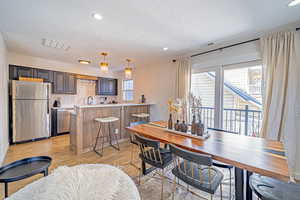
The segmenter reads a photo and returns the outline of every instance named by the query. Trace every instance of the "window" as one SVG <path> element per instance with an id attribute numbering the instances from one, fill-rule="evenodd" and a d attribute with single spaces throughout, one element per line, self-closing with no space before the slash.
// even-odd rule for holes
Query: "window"
<path id="1" fill-rule="evenodd" d="M 208 128 L 218 128 L 230 132 L 251 136 L 258 136 L 261 128 L 262 120 L 262 69 L 261 60 L 249 62 L 218 66 L 209 68 L 194 68 L 191 78 L 191 92 L 196 96 L 200 97 L 202 101 L 201 111 L 201 120 L 206 124 Z"/>
<path id="2" fill-rule="evenodd" d="M 201 99 L 202 107 L 198 109 L 201 109 L 201 120 L 210 128 L 214 128 L 214 121 L 215 101 L 215 78 L 216 74 L 215 71 L 204 71 L 197 73 L 193 73 L 191 77 L 191 91 L 196 97 L 200 97 Z"/>
<path id="3" fill-rule="evenodd" d="M 123 89 L 123 101 L 132 101 L 134 100 L 133 87 L 133 80 L 131 79 L 129 80 L 123 80 L 122 91 Z"/>

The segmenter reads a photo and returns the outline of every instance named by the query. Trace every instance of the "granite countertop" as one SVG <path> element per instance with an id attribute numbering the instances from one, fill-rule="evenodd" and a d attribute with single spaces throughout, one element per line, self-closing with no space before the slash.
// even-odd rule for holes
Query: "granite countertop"
<path id="1" fill-rule="evenodd" d="M 137 103 L 126 103 L 122 104 L 102 104 L 86 105 L 75 105 L 75 107 L 80 108 L 91 108 L 106 107 L 119 107 L 134 106 L 152 105 L 155 105 L 152 103 L 143 103 L 145 104 Z"/>

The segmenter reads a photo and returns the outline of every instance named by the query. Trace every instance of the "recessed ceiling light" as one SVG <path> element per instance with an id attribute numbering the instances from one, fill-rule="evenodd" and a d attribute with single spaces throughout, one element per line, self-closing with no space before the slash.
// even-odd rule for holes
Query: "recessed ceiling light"
<path id="1" fill-rule="evenodd" d="M 291 1 L 288 5 L 290 7 L 296 6 L 296 5 L 300 4 L 300 0 L 295 0 Z"/>
<path id="2" fill-rule="evenodd" d="M 164 47 L 163 50 L 166 51 L 168 50 L 168 47 Z"/>
<path id="3" fill-rule="evenodd" d="M 104 18 L 98 13 L 94 13 L 93 12 L 92 17 L 97 20 L 101 20 Z"/>
<path id="4" fill-rule="evenodd" d="M 91 61 L 85 60 L 79 60 L 77 61 L 81 64 L 85 64 L 86 65 L 91 63 Z"/>

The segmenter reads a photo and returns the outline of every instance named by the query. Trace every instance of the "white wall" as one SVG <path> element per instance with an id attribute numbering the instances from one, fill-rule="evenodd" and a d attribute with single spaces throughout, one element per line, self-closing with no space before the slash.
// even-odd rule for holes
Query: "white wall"
<path id="1" fill-rule="evenodd" d="M 142 94 L 144 94 L 146 98 L 147 102 L 156 104 L 151 107 L 151 120 L 168 120 L 168 109 L 167 102 L 169 98 L 175 98 L 175 75 L 176 67 L 174 63 L 170 60 L 166 60 L 152 64 L 149 64 L 138 68 L 134 71 L 133 76 L 135 83 L 135 101 L 139 101 Z"/>
<path id="2" fill-rule="evenodd" d="M 8 147 L 8 67 L 6 57 L 7 59 L 7 53 L 5 44 L 2 36 L 0 31 L 0 167 L 5 157 Z"/>

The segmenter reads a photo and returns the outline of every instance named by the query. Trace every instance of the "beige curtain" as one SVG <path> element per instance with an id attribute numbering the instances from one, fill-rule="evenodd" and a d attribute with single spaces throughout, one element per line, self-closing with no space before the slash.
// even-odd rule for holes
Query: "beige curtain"
<path id="1" fill-rule="evenodd" d="M 175 88 L 175 96 L 176 98 L 185 99 L 187 98 L 189 93 L 190 85 L 191 69 L 190 60 L 186 58 L 187 59 L 180 59 L 177 63 L 176 69 Z"/>
<path id="2" fill-rule="evenodd" d="M 300 44 L 299 33 L 295 32 L 281 32 L 261 38 L 261 45 L 263 61 L 265 81 L 264 116 L 261 134 L 262 137 L 274 140 L 284 141 L 285 148 L 287 153 L 290 170 L 295 172 L 297 147 L 297 140 L 299 141 L 300 137 L 298 136 L 300 132 L 299 108 L 300 96 L 300 86 L 299 82 L 300 72 L 299 58 Z"/>

